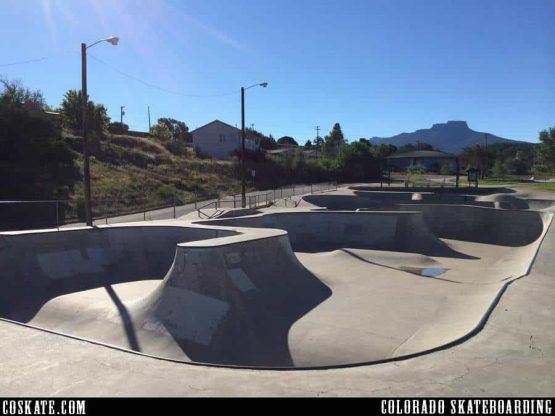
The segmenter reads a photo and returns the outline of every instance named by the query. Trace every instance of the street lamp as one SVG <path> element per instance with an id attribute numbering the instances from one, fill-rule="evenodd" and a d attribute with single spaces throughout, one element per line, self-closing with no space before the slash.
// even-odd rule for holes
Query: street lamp
<path id="1" fill-rule="evenodd" d="M 260 86 L 264 88 L 268 88 L 268 82 L 254 84 L 248 87 L 241 87 L 241 107 L 242 129 L 241 152 L 241 170 L 242 208 L 246 208 L 246 189 L 245 166 L 245 91 L 256 86 Z"/>
<path id="2" fill-rule="evenodd" d="M 115 46 L 119 43 L 119 38 L 115 36 L 104 39 L 102 39 L 88 46 L 84 43 L 81 44 L 82 70 L 82 118 L 83 140 L 84 173 L 85 214 L 87 226 L 92 226 L 91 191 L 90 180 L 89 152 L 87 134 L 87 108 L 88 104 L 87 83 L 87 57 L 86 53 L 87 49 L 92 47 L 102 42 L 107 42 Z"/>

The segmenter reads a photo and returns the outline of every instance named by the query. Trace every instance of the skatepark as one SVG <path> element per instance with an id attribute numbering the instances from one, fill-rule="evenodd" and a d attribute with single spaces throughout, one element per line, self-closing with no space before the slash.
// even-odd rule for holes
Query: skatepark
<path id="1" fill-rule="evenodd" d="M 447 378 L 458 361 L 444 356 L 463 350 L 467 368 L 486 358 L 483 346 L 476 345 L 498 323 L 498 313 L 524 307 L 517 321 L 502 324 L 515 328 L 527 319 L 535 322 L 525 330 L 531 336 L 497 337 L 485 346 L 495 363 L 507 356 L 502 373 L 542 377 L 543 383 L 525 383 L 527 390 L 542 394 L 552 383 L 553 338 L 543 338 L 540 364 L 531 356 L 552 324 L 552 303 L 523 298 L 511 300 L 528 292 L 518 286 L 545 281 L 543 289 L 533 289 L 535 297 L 553 295 L 553 279 L 547 267 L 555 243 L 551 226 L 555 203 L 547 194 L 532 194 L 507 188 L 451 191 L 383 189 L 361 185 L 341 188 L 336 191 L 298 197 L 295 207 L 220 211 L 212 219 L 200 218 L 196 212 L 175 220 L 152 221 L 73 229 L 8 232 L 0 233 L 0 318 L 5 343 L 40 354 L 40 362 L 60 367 L 48 350 L 64 351 L 64 355 L 80 354 L 78 368 L 90 368 L 97 361 L 116 361 L 158 372 L 161 365 L 170 378 L 192 370 L 203 384 L 202 377 L 226 379 L 225 389 L 216 381 L 212 393 L 281 395 L 304 380 L 314 394 L 314 382 L 331 395 L 351 394 L 340 387 L 367 379 L 358 394 L 367 394 L 402 368 L 421 366 L 416 379 L 413 372 L 399 390 L 381 390 L 382 394 L 431 393 L 417 378 L 438 377 L 422 370 L 427 364 Z M 133 395 L 158 394 L 196 395 L 194 388 L 160 385 L 149 391 L 152 380 L 145 369 L 131 384 L 137 388 L 129 392 L 118 381 L 126 378 L 126 371 L 102 376 L 105 386 Z M 79 383 L 62 394 L 98 394 L 99 386 L 83 374 Z M 261 384 L 229 386 L 230 381 L 243 380 L 246 375 L 267 380 Z M 64 371 L 49 373 L 61 385 L 74 376 Z M 493 392 L 511 394 L 513 387 L 497 381 Z M 15 366 L 18 360 L 3 353 L 3 367 Z M 489 386 L 496 377 L 490 371 L 482 382 L 472 386 Z M 33 366 L 23 365 L 23 379 L 33 377 Z M 37 393 L 56 394 L 57 389 L 50 391 L 39 383 Z M 454 386 L 449 387 L 434 393 L 452 394 Z M 520 356 L 517 347 L 522 342 L 526 348 Z M 503 345 L 495 351 L 495 342 Z"/>

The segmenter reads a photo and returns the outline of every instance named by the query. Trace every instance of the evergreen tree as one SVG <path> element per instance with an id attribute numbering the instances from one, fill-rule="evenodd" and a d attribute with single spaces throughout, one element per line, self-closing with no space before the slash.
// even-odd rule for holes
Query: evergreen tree
<path id="1" fill-rule="evenodd" d="M 325 137 L 324 148 L 324 152 L 327 156 L 332 157 L 336 157 L 340 153 L 342 146 L 344 146 L 346 142 L 341 127 L 339 123 L 335 123 L 333 127 L 328 136 Z"/>

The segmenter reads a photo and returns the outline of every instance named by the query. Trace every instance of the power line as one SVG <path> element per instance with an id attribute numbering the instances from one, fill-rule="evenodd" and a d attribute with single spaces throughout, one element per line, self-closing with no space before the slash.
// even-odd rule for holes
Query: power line
<path id="1" fill-rule="evenodd" d="M 54 58 L 55 57 L 49 56 L 51 57 L 44 57 L 22 61 L 15 62 L 4 64 L 0 64 L 0 67 L 8 67 L 12 66 L 28 64 L 32 63 L 39 62 Z"/>
<path id="2" fill-rule="evenodd" d="M 56 55 L 53 55 L 36 58 L 26 60 L 22 61 L 18 61 L 4 64 L 0 64 L 0 67 L 6 67 L 36 63 L 48 60 L 53 59 L 66 55 L 72 51 L 66 50 Z"/>
<path id="3" fill-rule="evenodd" d="M 149 88 L 159 90 L 159 91 L 175 95 L 192 98 L 213 98 L 238 95 L 239 91 L 228 92 L 224 93 L 203 95 L 199 94 L 188 94 L 173 90 L 168 89 L 149 82 L 129 74 L 102 60 L 89 53 L 89 56 L 94 60 L 123 76 L 134 81 L 142 84 Z M 14 62 L 4 64 L 0 64 L 0 68 L 36 63 L 57 58 L 70 52 L 67 51 L 61 54 Z"/>
<path id="4" fill-rule="evenodd" d="M 91 54 L 88 55 L 94 60 L 125 77 L 134 81 L 142 84 L 150 88 L 158 90 L 166 93 L 192 98 L 210 98 L 221 97 L 225 96 L 238 95 L 238 91 L 223 93 L 220 94 L 204 95 L 186 94 L 181 92 L 168 89 L 151 83 L 132 75 L 131 75 L 96 57 Z"/>

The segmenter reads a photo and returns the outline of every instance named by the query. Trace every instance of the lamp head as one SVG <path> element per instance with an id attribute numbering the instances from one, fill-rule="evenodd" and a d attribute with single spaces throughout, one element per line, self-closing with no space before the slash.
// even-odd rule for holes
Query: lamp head
<path id="1" fill-rule="evenodd" d="M 263 88 L 267 88 L 268 87 L 268 83 L 266 82 L 262 83 L 259 85 L 263 87 Z"/>
<path id="2" fill-rule="evenodd" d="M 105 40 L 115 46 L 118 44 L 119 40 L 120 39 L 116 36 L 112 36 L 108 38 Z"/>

